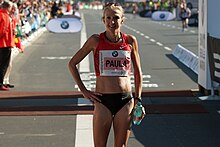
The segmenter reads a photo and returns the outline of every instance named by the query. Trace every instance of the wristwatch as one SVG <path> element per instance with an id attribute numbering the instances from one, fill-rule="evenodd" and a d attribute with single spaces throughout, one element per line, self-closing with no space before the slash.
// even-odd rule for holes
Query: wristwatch
<path id="1" fill-rule="evenodd" d="M 142 101 L 141 97 L 134 97 L 134 100 L 139 100 L 137 101 L 142 103 Z"/>

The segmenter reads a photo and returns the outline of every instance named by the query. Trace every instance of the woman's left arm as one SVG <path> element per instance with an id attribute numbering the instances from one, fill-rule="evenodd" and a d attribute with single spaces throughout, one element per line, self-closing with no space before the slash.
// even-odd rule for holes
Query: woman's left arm
<path id="1" fill-rule="evenodd" d="M 137 39 L 133 36 L 129 35 L 131 46 L 132 47 L 131 58 L 133 65 L 134 74 L 135 90 L 134 108 L 135 108 L 137 103 L 140 102 L 142 103 L 141 97 L 142 89 L 142 72 L 141 67 L 140 58 L 138 50 L 138 44 Z M 145 107 L 142 107 L 142 114 L 141 119 L 143 119 L 144 118 L 146 114 L 145 109 Z"/>
<path id="2" fill-rule="evenodd" d="M 135 90 L 135 98 L 141 98 L 142 88 L 142 72 L 141 67 L 140 58 L 138 50 L 138 43 L 136 37 L 132 36 L 133 35 L 128 35 L 128 40 L 132 48 L 131 54 L 131 58 L 133 66 L 134 74 Z"/>

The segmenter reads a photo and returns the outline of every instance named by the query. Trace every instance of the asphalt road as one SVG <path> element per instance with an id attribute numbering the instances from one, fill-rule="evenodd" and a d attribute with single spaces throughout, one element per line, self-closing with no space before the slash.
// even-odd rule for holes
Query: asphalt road
<path id="1" fill-rule="evenodd" d="M 181 22 L 177 21 L 161 22 L 155 22 L 148 18 L 135 17 L 134 19 L 132 15 L 126 14 L 126 20 L 124 26 L 122 27 L 122 31 L 136 36 L 139 44 L 139 49 L 141 60 L 144 80 L 143 85 L 144 90 L 181 90 L 198 89 L 197 76 L 193 71 L 189 69 L 176 59 L 172 54 L 172 52 L 178 44 L 180 44 L 197 55 L 198 49 L 198 29 L 196 28 L 189 27 L 186 32 L 181 32 Z M 11 91 L 67 91 L 78 90 L 75 86 L 67 66 L 68 62 L 73 54 L 80 48 L 80 38 L 81 34 L 80 32 L 73 34 L 56 34 L 48 32 L 44 32 L 38 39 L 33 42 L 30 46 L 26 47 L 25 52 L 17 57 L 13 64 L 13 71 L 11 75 L 11 83 L 15 84 L 15 88 Z M 87 38 L 88 37 L 95 33 L 98 33 L 104 30 L 104 26 L 101 20 L 101 11 L 91 11 L 87 10 L 83 12 L 85 22 Z M 93 60 L 90 54 L 90 73 L 81 73 L 90 79 L 89 88 L 94 88 L 94 80 Z"/>

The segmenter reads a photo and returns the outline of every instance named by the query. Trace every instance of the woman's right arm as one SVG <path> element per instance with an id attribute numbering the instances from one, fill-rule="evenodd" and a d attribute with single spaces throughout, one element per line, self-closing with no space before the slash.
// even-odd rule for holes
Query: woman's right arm
<path id="1" fill-rule="evenodd" d="M 97 102 L 98 98 L 95 96 L 98 95 L 94 92 L 88 91 L 82 81 L 80 77 L 79 70 L 78 72 L 77 64 L 79 64 L 89 53 L 95 49 L 98 43 L 98 39 L 99 39 L 98 35 L 92 35 L 85 43 L 79 51 L 73 56 L 69 62 L 68 66 L 70 71 L 72 75 L 72 76 L 77 84 L 84 97 L 89 99 L 92 100 L 96 100 Z"/>

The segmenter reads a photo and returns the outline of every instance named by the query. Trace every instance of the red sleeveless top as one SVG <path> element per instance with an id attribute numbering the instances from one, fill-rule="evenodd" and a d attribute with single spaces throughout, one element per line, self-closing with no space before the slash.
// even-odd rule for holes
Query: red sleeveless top
<path id="1" fill-rule="evenodd" d="M 105 35 L 103 31 L 100 35 L 99 40 L 99 42 L 94 53 L 94 61 L 96 76 L 126 76 L 130 75 L 131 65 L 131 48 L 129 44 L 128 45 L 127 36 L 123 33 L 121 34 L 123 39 L 122 43 L 111 43 L 107 41 Z"/>

